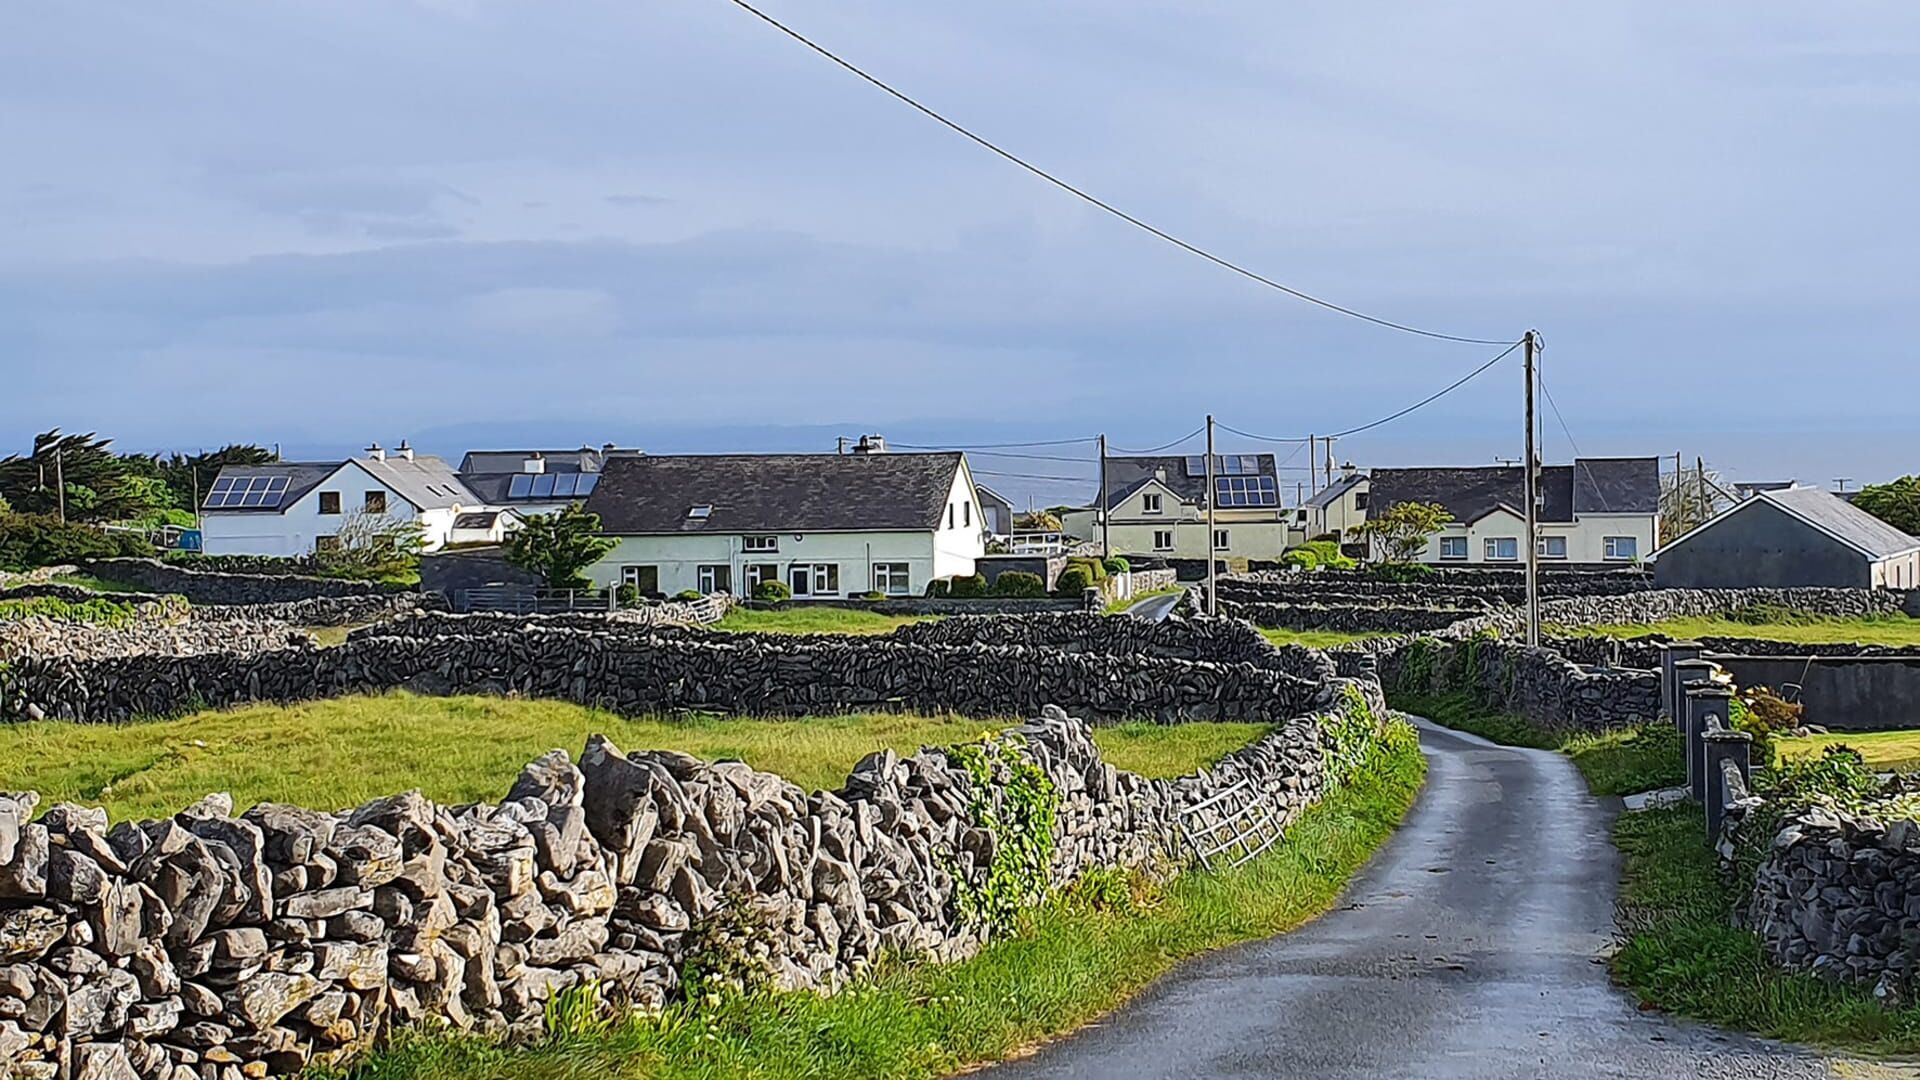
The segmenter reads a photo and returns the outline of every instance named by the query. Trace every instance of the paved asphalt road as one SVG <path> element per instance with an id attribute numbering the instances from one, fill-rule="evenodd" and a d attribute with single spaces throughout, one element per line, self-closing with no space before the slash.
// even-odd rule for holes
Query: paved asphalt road
<path id="1" fill-rule="evenodd" d="M 1497 746 L 1471 736 L 1423 726 L 1422 739 L 1431 766 L 1427 786 L 1405 825 L 1352 884 L 1341 906 L 1292 934 L 1217 953 L 1183 966 L 1105 1021 L 987 1073 L 998 1078 L 1189 1078 L 1198 1077 L 1401 1078 L 1786 1078 L 1869 1075 L 1852 1069 L 1837 1075 L 1829 1063 L 1792 1049 L 1730 1036 L 1638 1011 L 1597 958 L 1609 943 L 1618 864 L 1608 837 L 1611 809 L 1588 794 L 1571 764 L 1556 754 Z"/>
<path id="2" fill-rule="evenodd" d="M 1127 609 L 1129 615 L 1152 622 L 1162 621 L 1169 615 L 1181 597 L 1180 592 L 1161 596 L 1148 598 L 1137 603 Z"/>

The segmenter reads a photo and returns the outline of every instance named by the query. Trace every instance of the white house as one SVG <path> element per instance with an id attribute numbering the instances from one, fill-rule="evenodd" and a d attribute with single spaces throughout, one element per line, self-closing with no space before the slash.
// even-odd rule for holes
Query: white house
<path id="1" fill-rule="evenodd" d="M 1660 486 L 1658 458 L 1635 458 L 1579 458 L 1569 465 L 1542 467 L 1538 495 L 1539 555 L 1543 564 L 1632 564 L 1650 555 L 1657 545 Z M 1438 503 L 1455 519 L 1429 541 L 1420 561 L 1439 564 L 1522 564 L 1525 532 L 1524 472 L 1518 465 L 1457 468 L 1375 468 L 1370 473 L 1367 512 L 1374 515 L 1406 502 Z"/>
<path id="2" fill-rule="evenodd" d="M 849 454 L 655 455 L 609 458 L 585 507 L 601 517 L 603 532 L 618 539 L 616 547 L 586 573 L 597 587 L 632 585 L 644 593 L 670 595 L 686 590 L 747 595 L 760 580 L 781 580 L 801 599 L 855 596 L 871 591 L 897 596 L 922 595 L 929 580 L 975 573 L 975 561 L 985 554 L 986 526 L 969 469 L 962 453 L 872 453 Z"/>
<path id="3" fill-rule="evenodd" d="M 201 510 L 202 549 L 206 554 L 304 555 L 338 545 L 342 526 L 359 514 L 420 525 L 425 550 L 435 550 L 449 542 L 458 515 L 467 510 L 485 509 L 442 459 L 416 455 L 404 441 L 391 456 L 376 444 L 361 457 L 335 462 L 285 463 L 223 467 L 203 499 Z"/>
<path id="4" fill-rule="evenodd" d="M 1369 477 L 1350 463 L 1343 467 L 1341 475 L 1295 510 L 1294 526 L 1302 541 L 1330 534 L 1345 541 L 1352 529 L 1364 522 L 1371 495 Z"/>
<path id="5" fill-rule="evenodd" d="M 1205 511 L 1207 463 L 1204 456 L 1136 456 L 1107 458 L 1105 504 L 1107 538 L 1114 553 L 1206 560 L 1210 552 L 1217 558 L 1278 559 L 1288 546 L 1293 513 L 1281 506 L 1276 462 L 1272 454 L 1216 455 L 1213 535 L 1209 537 Z M 1062 514 L 1067 534 L 1079 540 L 1101 540 L 1101 509 L 1087 507 Z"/>

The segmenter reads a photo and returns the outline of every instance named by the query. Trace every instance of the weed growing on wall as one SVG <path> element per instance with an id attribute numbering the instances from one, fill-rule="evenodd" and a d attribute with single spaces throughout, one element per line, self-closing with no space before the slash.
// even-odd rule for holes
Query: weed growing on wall
<path id="1" fill-rule="evenodd" d="M 0 600 L 0 621 L 19 620 L 36 617 L 68 622 L 82 622 L 110 626 L 123 626 L 132 623 L 137 615 L 135 607 L 128 603 L 100 598 L 77 601 L 69 601 L 56 596 L 40 596 L 17 599 Z"/>
<path id="2" fill-rule="evenodd" d="M 1025 741 L 1011 736 L 949 747 L 948 758 L 961 765 L 970 777 L 969 816 L 987 834 L 990 847 L 984 866 L 976 865 L 974 875 L 955 874 L 955 894 L 960 920 L 995 935 L 1010 931 L 1021 911 L 1043 900 L 1049 891 L 1058 795 L 1050 777 L 1021 750 Z"/>
<path id="3" fill-rule="evenodd" d="M 1343 688 L 1343 705 L 1331 713 L 1323 726 L 1322 755 L 1329 787 L 1338 787 L 1348 779 L 1370 754 L 1381 730 L 1380 722 L 1358 686 L 1350 683 Z"/>
<path id="4" fill-rule="evenodd" d="M 779 942 L 765 911 L 753 905 L 748 896 L 736 893 L 727 895 L 719 911 L 697 922 L 689 933 L 681 975 L 682 984 L 689 999 L 703 999 L 711 996 L 760 991 L 773 987 L 775 976 L 773 960 Z"/>

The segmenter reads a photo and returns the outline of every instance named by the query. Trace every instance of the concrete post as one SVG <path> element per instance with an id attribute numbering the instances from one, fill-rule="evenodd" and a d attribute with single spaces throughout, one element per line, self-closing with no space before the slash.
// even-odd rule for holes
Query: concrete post
<path id="1" fill-rule="evenodd" d="M 1661 705 L 1665 718 L 1679 729 L 1682 707 L 1680 697 L 1682 684 L 1679 680 L 1676 666 L 1679 662 L 1699 659 L 1705 648 L 1698 642 L 1672 642 L 1661 646 L 1661 690 L 1662 694 Z"/>
<path id="2" fill-rule="evenodd" d="M 1686 745 L 1688 753 L 1689 792 L 1694 799 L 1706 803 L 1709 788 L 1705 751 L 1709 717 L 1715 718 L 1725 727 L 1731 691 L 1719 683 L 1691 683 L 1686 690 Z"/>
<path id="3" fill-rule="evenodd" d="M 1736 766 L 1743 791 L 1750 782 L 1752 734 L 1748 732 L 1718 728 L 1706 733 L 1703 740 L 1705 766 L 1708 778 L 1708 797 L 1705 801 L 1706 834 L 1708 844 L 1717 843 L 1732 794 L 1728 789 L 1724 777 L 1723 763 L 1730 761 Z"/>
<path id="4" fill-rule="evenodd" d="M 1684 736 L 1686 732 L 1686 691 L 1692 684 L 1708 682 L 1716 667 L 1713 663 L 1696 657 L 1687 659 L 1676 658 L 1674 662 L 1673 695 L 1671 719 L 1678 731 Z"/>

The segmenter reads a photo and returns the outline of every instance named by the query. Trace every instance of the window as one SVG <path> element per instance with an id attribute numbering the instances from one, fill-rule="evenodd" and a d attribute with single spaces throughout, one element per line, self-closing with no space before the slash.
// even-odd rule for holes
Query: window
<path id="1" fill-rule="evenodd" d="M 1484 556 L 1487 561 L 1518 561 L 1518 539 L 1513 537 L 1490 538 L 1484 540 Z"/>
<path id="2" fill-rule="evenodd" d="M 1170 551 L 1174 549 L 1174 530 L 1154 530 L 1153 535 L 1153 549 L 1157 551 Z"/>
<path id="3" fill-rule="evenodd" d="M 689 507 L 687 518 L 691 520 L 704 520 L 710 517 L 713 508 L 711 504 L 695 504 Z"/>
<path id="4" fill-rule="evenodd" d="M 704 594 L 731 592 L 731 566 L 722 564 L 710 564 L 697 566 L 697 588 Z"/>
<path id="5" fill-rule="evenodd" d="M 1304 508 L 1300 508 L 1296 510 L 1295 520 L 1296 524 L 1305 525 L 1308 521 L 1308 510 Z"/>
<path id="6" fill-rule="evenodd" d="M 1162 502 L 1162 495 L 1155 493 L 1147 493 L 1142 496 L 1142 512 L 1148 514 L 1158 514 L 1163 513 Z"/>
<path id="7" fill-rule="evenodd" d="M 743 537 L 743 550 L 747 552 L 775 552 L 779 550 L 778 536 L 769 535 L 765 536 L 749 536 Z"/>
<path id="8" fill-rule="evenodd" d="M 1464 536 L 1446 536 L 1440 538 L 1440 558 L 1444 560 L 1466 560 L 1468 556 L 1468 538 Z"/>
<path id="9" fill-rule="evenodd" d="M 1538 554 L 1541 558 L 1552 559 L 1567 559 L 1567 539 L 1563 536 L 1543 536 L 1539 542 Z"/>
<path id="10" fill-rule="evenodd" d="M 956 513 L 954 504 L 951 501 L 946 508 L 946 527 L 950 529 L 955 528 Z"/>
<path id="11" fill-rule="evenodd" d="M 971 509 L 972 505 L 970 500 L 963 500 L 961 504 L 962 512 L 962 526 L 970 528 L 972 525 L 972 518 Z"/>
<path id="12" fill-rule="evenodd" d="M 877 563 L 873 565 L 873 590 L 892 595 L 910 595 L 909 573 L 908 564 L 901 562 Z"/>
<path id="13" fill-rule="evenodd" d="M 340 492 L 334 491 L 323 491 L 319 493 L 318 513 L 322 515 L 338 515 L 342 513 Z"/>
<path id="14" fill-rule="evenodd" d="M 1229 530 L 1223 529 L 1215 529 L 1213 539 L 1213 546 L 1215 550 L 1226 550 L 1229 546 Z"/>
<path id="15" fill-rule="evenodd" d="M 316 552 L 325 551 L 337 551 L 340 547 L 340 541 L 338 535 L 320 535 L 315 538 L 314 548 Z M 336 506 L 337 508 L 337 494 L 336 496 Z"/>
<path id="16" fill-rule="evenodd" d="M 655 565 L 622 565 L 621 570 L 621 586 L 634 586 L 642 595 L 655 595 L 659 593 L 659 568 Z"/>
<path id="17" fill-rule="evenodd" d="M 789 571 L 789 585 L 795 596 L 826 596 L 837 595 L 840 591 L 837 564 L 794 564 Z"/>
<path id="18" fill-rule="evenodd" d="M 383 514 L 387 512 L 387 493 L 383 490 L 365 491 L 363 505 L 366 514 Z"/>
<path id="19" fill-rule="evenodd" d="M 779 581 L 779 569 L 777 564 L 749 564 L 745 569 L 745 583 L 749 592 L 763 581 Z"/>
<path id="20" fill-rule="evenodd" d="M 1637 538 L 1632 536 L 1606 536 L 1604 540 L 1604 558 L 1611 560 L 1631 560 L 1637 558 Z"/>
<path id="21" fill-rule="evenodd" d="M 1368 509 L 1369 501 L 1369 493 L 1364 491 L 1355 494 L 1354 499 L 1355 510 L 1364 511 Z"/>

